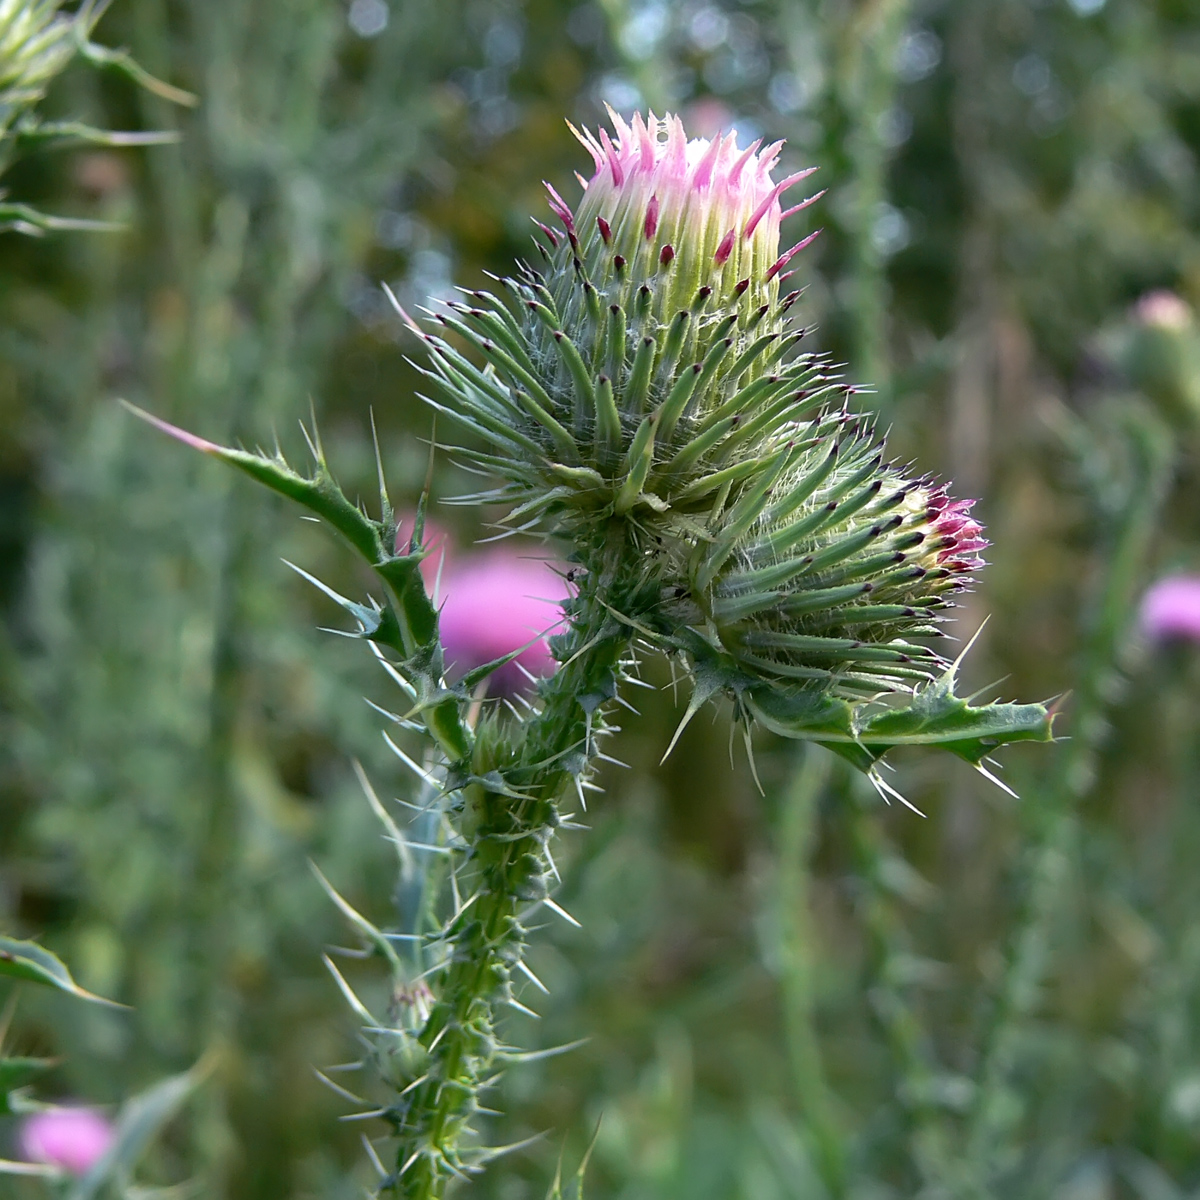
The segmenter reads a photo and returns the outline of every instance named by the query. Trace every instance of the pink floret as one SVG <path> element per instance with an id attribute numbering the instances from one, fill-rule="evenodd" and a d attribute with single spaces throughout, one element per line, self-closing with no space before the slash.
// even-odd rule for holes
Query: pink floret
<path id="1" fill-rule="evenodd" d="M 38 1113 L 26 1119 L 20 1128 L 19 1141 L 22 1156 L 28 1161 L 55 1165 L 75 1175 L 84 1175 L 107 1152 L 114 1140 L 114 1130 L 109 1121 L 93 1109 L 69 1106 Z"/>
<path id="2" fill-rule="evenodd" d="M 940 488 L 930 496 L 928 504 L 928 518 L 936 536 L 953 539 L 952 543 L 938 551 L 937 562 L 953 571 L 963 572 L 976 570 L 984 564 L 979 553 L 990 544 L 983 536 L 983 525 L 968 514 L 976 502 L 972 499 L 950 500 L 944 489 Z"/>
<path id="3" fill-rule="evenodd" d="M 450 562 L 444 570 L 440 588 L 441 612 L 439 626 L 448 664 L 460 673 L 525 647 L 516 660 L 533 675 L 548 676 L 556 667 L 547 638 L 562 622 L 561 603 L 571 594 L 563 576 L 546 562 L 523 556 L 520 552 L 503 546 Z M 506 665 L 491 677 L 492 692 L 515 692 L 529 683 L 513 663 Z"/>
<path id="4" fill-rule="evenodd" d="M 1200 641 L 1200 576 L 1174 576 L 1159 580 L 1148 589 L 1142 600 L 1140 612 L 1140 623 L 1144 632 L 1155 641 L 1178 638 Z"/>

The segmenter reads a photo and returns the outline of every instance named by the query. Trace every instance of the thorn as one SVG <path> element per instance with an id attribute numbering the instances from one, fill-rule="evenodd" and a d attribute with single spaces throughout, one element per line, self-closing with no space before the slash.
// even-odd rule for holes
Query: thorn
<path id="1" fill-rule="evenodd" d="M 375 1167 L 381 1178 L 386 1178 L 387 1173 L 369 1138 L 364 1132 L 361 1140 L 368 1156 L 373 1166 Z"/>
<path id="2" fill-rule="evenodd" d="M 514 998 L 510 997 L 506 1000 L 507 1005 L 524 1014 L 534 1019 L 540 1019 L 540 1014 L 524 1005 Z"/>
<path id="3" fill-rule="evenodd" d="M 582 925 L 564 909 L 551 899 L 547 897 L 542 900 L 543 904 L 570 924 L 577 928 L 582 929 Z"/>
<path id="4" fill-rule="evenodd" d="M 368 1102 L 331 1080 L 321 1071 L 315 1067 L 311 1067 L 313 1072 L 317 1079 L 335 1093 L 355 1104 L 365 1104 Z"/>
<path id="5" fill-rule="evenodd" d="M 761 796 L 765 796 L 765 792 L 758 773 L 753 750 L 751 729 L 748 723 L 744 723 L 742 729 L 745 748 L 752 776 Z"/>
<path id="6" fill-rule="evenodd" d="M 391 840 L 397 845 L 401 866 L 401 877 L 407 880 L 413 876 L 415 866 L 404 836 L 379 799 L 360 762 L 354 758 L 352 765 L 359 783 L 373 811 L 384 827 Z"/>
<path id="7" fill-rule="evenodd" d="M 516 966 L 543 994 L 549 995 L 549 990 L 523 960 L 518 960 Z"/>
<path id="8" fill-rule="evenodd" d="M 345 998 L 357 1015 L 367 1024 L 373 1026 L 378 1024 L 350 987 L 327 954 L 323 954 L 322 959 L 334 978 Z"/>
<path id="9" fill-rule="evenodd" d="M 436 788 L 440 791 L 441 785 L 439 780 L 409 757 L 391 738 L 387 732 L 383 730 L 383 737 L 385 741 L 400 760 L 412 770 L 423 782 L 432 787 Z"/>
<path id="10" fill-rule="evenodd" d="M 868 778 L 885 802 L 890 804 L 888 797 L 892 796 L 898 800 L 906 807 L 921 817 L 927 816 L 914 805 L 901 793 L 880 776 L 877 770 L 873 768 L 868 774 Z"/>
<path id="11" fill-rule="evenodd" d="M 976 770 L 985 778 L 1004 792 L 1014 799 L 1019 799 L 1018 794 L 981 763 L 976 763 Z"/>
<path id="12" fill-rule="evenodd" d="M 394 309 L 408 327 L 419 337 L 424 341 L 426 336 L 414 319 L 406 312 L 387 283 L 383 282 L 381 286 Z"/>

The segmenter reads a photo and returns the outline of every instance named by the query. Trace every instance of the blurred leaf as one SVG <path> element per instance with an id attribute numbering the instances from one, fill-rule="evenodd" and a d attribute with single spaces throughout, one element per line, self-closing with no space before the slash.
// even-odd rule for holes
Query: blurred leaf
<path id="1" fill-rule="evenodd" d="M 55 955 L 34 943 L 0 936 L 0 974 L 57 988 L 80 998 L 119 1008 L 124 1006 L 93 994 L 80 987 L 73 979 L 67 967 Z"/>
<path id="2" fill-rule="evenodd" d="M 39 1058 L 16 1057 L 0 1059 L 0 1115 L 9 1115 L 15 1112 L 10 1094 L 29 1083 L 38 1075 L 57 1066 L 57 1060 Z"/>
<path id="3" fill-rule="evenodd" d="M 127 1174 L 140 1158 L 151 1141 L 171 1119 L 209 1073 L 207 1065 L 201 1063 L 186 1072 L 162 1081 L 125 1102 L 118 1117 L 115 1140 L 107 1152 L 67 1193 L 66 1200 L 93 1200 L 103 1186 L 118 1173 Z"/>
<path id="4" fill-rule="evenodd" d="M 35 1176 L 52 1179 L 62 1178 L 63 1174 L 61 1169 L 48 1164 L 30 1163 L 8 1160 L 0 1160 L 0 1175 Z"/>

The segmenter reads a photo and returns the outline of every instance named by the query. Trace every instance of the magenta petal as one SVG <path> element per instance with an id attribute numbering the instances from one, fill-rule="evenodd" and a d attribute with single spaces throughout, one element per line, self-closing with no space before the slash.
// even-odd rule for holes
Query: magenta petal
<path id="1" fill-rule="evenodd" d="M 1144 632 L 1152 639 L 1184 638 L 1200 642 L 1200 576 L 1172 576 L 1160 580 L 1151 586 L 1143 597 L 1140 610 L 1140 623 Z"/>
<path id="2" fill-rule="evenodd" d="M 113 1127 L 100 1113 L 86 1107 L 63 1107 L 34 1114 L 23 1122 L 19 1136 L 20 1151 L 27 1161 L 51 1164 L 77 1175 L 84 1175 L 107 1151 L 114 1141 Z"/>

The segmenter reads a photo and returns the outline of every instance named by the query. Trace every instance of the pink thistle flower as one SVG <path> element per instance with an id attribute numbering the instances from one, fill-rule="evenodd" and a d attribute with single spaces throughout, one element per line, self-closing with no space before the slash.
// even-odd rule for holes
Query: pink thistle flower
<path id="1" fill-rule="evenodd" d="M 957 573 L 975 571 L 984 565 L 979 553 L 990 544 L 983 536 L 983 525 L 968 514 L 977 501 L 973 499 L 951 500 L 944 487 L 940 487 L 927 497 L 927 514 L 935 544 L 937 564 Z"/>
<path id="2" fill-rule="evenodd" d="M 1179 575 L 1166 577 L 1153 584 L 1144 595 L 1140 606 L 1139 624 L 1146 635 L 1156 641 L 1175 639 L 1200 640 L 1200 576 Z"/>
<path id="3" fill-rule="evenodd" d="M 19 1133 L 20 1151 L 26 1161 L 55 1165 L 75 1175 L 84 1175 L 100 1160 L 113 1144 L 115 1133 L 112 1124 L 96 1110 L 80 1106 L 65 1106 L 37 1113 L 24 1120 Z"/>
<path id="4" fill-rule="evenodd" d="M 559 605 L 571 595 L 565 579 L 547 562 L 525 557 L 504 545 L 451 562 L 444 568 L 438 601 L 441 611 L 439 625 L 447 663 L 463 672 L 525 647 L 515 660 L 491 675 L 490 689 L 511 694 L 528 686 L 528 681 L 515 664 L 537 676 L 551 675 L 556 665 L 546 638 L 563 621 Z"/>
<path id="5" fill-rule="evenodd" d="M 783 142 L 761 148 L 761 140 L 742 150 L 734 132 L 688 140 L 679 116 L 634 115 L 630 123 L 610 110 L 616 141 L 602 128 L 598 137 L 587 130 L 571 129 L 593 158 L 595 170 L 576 214 L 550 189 L 551 208 L 569 231 L 578 229 L 581 237 L 598 228 L 604 243 L 619 248 L 624 259 L 631 262 L 638 241 L 652 242 L 651 251 L 661 261 L 663 247 L 672 247 L 670 258 L 687 252 L 695 270 L 707 265 L 727 271 L 730 280 L 753 276 L 768 282 L 811 238 L 779 255 L 780 221 L 814 202 L 822 193 L 811 196 L 784 212 L 780 200 L 786 191 L 813 173 L 815 167 L 796 172 L 776 183 L 771 177 Z"/>

